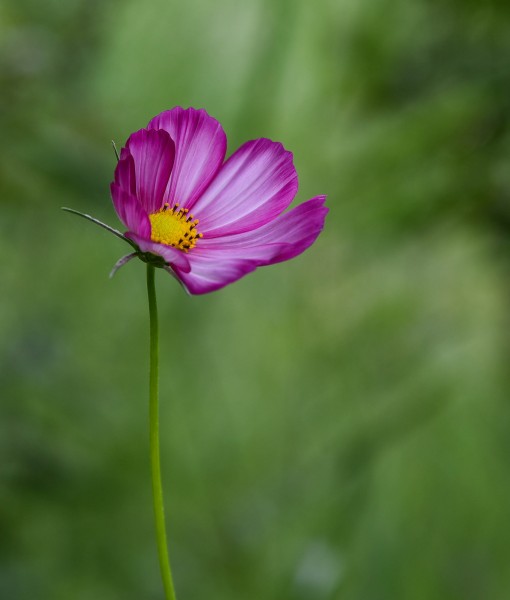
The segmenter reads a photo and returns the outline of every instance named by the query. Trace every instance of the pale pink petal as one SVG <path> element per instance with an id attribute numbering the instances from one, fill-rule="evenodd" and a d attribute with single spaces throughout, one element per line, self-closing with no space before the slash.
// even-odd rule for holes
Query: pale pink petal
<path id="1" fill-rule="evenodd" d="M 149 219 L 146 213 L 143 209 L 138 199 L 123 189 L 117 183 L 112 183 L 110 187 L 114 207 L 120 219 L 126 227 L 129 230 L 144 238 L 150 238 L 151 232 L 151 227 Z"/>
<path id="2" fill-rule="evenodd" d="M 251 272 L 259 267 L 287 260 L 300 254 L 312 244 L 322 230 L 328 209 L 324 206 L 325 196 L 318 196 L 298 206 L 257 230 L 218 238 L 201 239 L 188 255 L 192 271 L 185 273 L 176 273 L 191 294 L 203 294 L 219 289 Z"/>
<path id="3" fill-rule="evenodd" d="M 140 236 L 130 231 L 124 235 L 135 242 L 142 252 L 148 252 L 160 256 L 174 269 L 179 269 L 179 271 L 185 273 L 190 271 L 190 263 L 188 259 L 188 255 L 182 251 L 170 246 L 154 242 L 149 239 Z"/>
<path id="4" fill-rule="evenodd" d="M 177 268 L 176 273 L 188 291 L 192 294 L 204 294 L 221 288 L 239 279 L 255 269 L 259 263 L 255 260 L 249 260 L 234 258 L 230 258 L 223 256 L 220 261 L 216 252 L 204 252 L 194 249 L 188 254 L 191 267 L 191 271 L 186 273 Z"/>
<path id="5" fill-rule="evenodd" d="M 126 147 L 133 159 L 135 172 L 136 186 L 136 194 L 142 206 L 148 214 L 158 211 L 162 206 L 165 200 L 164 196 L 174 162 L 175 150 L 174 143 L 167 132 L 142 129 L 132 134 L 126 143 Z M 119 173 L 115 175 L 124 182 L 127 177 L 118 165 Z M 123 152 L 121 161 L 128 160 L 127 152 Z"/>
<path id="6" fill-rule="evenodd" d="M 199 219 L 200 224 L 198 228 L 206 237 L 215 237 L 248 231 L 261 226 L 277 217 L 292 201 L 298 189 L 297 174 L 293 164 L 293 156 L 280 144 L 264 138 L 244 143 L 224 164 L 206 191 L 196 203 L 193 210 L 195 217 Z"/>
<path id="7" fill-rule="evenodd" d="M 325 217 L 329 209 L 324 206 L 326 196 L 317 196 L 299 205 L 258 229 L 234 235 L 214 238 L 205 238 L 199 241 L 201 251 L 228 250 L 231 256 L 237 250 L 237 256 L 251 258 L 253 254 L 253 249 L 272 248 L 273 252 L 266 264 L 287 260 L 301 253 L 313 243 L 323 228 Z"/>
<path id="8" fill-rule="evenodd" d="M 215 175 L 224 160 L 226 151 L 226 136 L 219 122 L 209 116 L 205 110 L 187 109 L 177 107 L 157 115 L 149 123 L 147 128 L 157 130 L 166 130 L 175 143 L 176 154 L 174 168 L 167 188 L 166 197 L 170 203 L 178 203 L 184 208 L 191 208 Z"/>

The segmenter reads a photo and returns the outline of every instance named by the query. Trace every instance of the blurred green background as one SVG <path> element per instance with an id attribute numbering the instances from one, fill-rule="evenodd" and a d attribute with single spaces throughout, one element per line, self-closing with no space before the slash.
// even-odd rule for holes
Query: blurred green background
<path id="1" fill-rule="evenodd" d="M 161 414 L 163 469 L 173 569 L 179 600 L 507 600 L 510 587 L 510 424 L 508 363 L 510 283 L 510 4 L 505 0 L 332 0 L 172 1 L 4 0 L 0 6 L 0 268 L 0 598 L 8 600 L 162 600 L 153 529 L 147 441 L 148 321 L 143 263 L 130 263 L 110 282 L 109 269 L 127 249 L 114 237 L 58 209 L 63 205 L 86 211 L 118 228 L 107 189 L 116 163 L 109 140 L 122 141 L 157 113 L 175 105 L 205 107 L 226 128 L 230 153 L 246 139 L 271 136 L 293 151 L 300 178 L 299 202 L 325 192 L 330 210 L 324 233 L 310 250 L 294 261 L 261 270 L 210 296 L 188 298 L 166 273 L 157 272 L 162 340 Z"/>

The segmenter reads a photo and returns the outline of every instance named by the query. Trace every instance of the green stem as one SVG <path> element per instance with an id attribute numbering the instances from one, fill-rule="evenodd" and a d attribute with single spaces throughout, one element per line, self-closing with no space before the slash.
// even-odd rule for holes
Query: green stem
<path id="1" fill-rule="evenodd" d="M 150 452 L 153 498 L 157 543 L 160 567 L 166 600 L 176 600 L 168 554 L 166 534 L 164 508 L 160 461 L 158 388 L 159 352 L 159 334 L 155 282 L 155 267 L 147 263 L 147 285 L 150 321 Z"/>

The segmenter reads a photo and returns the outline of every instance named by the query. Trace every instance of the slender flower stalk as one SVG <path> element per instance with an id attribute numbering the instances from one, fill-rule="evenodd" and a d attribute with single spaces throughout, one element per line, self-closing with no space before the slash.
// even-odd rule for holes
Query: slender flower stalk
<path id="1" fill-rule="evenodd" d="M 168 554 L 161 473 L 159 431 L 159 334 L 158 317 L 155 284 L 155 267 L 147 263 L 147 286 L 150 322 L 150 396 L 149 411 L 150 433 L 150 453 L 153 499 L 157 544 L 160 567 L 166 600 L 176 600 Z"/>

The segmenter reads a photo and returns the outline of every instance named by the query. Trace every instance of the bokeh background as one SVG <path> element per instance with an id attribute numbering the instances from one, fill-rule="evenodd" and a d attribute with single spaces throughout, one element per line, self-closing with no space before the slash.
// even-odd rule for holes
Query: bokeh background
<path id="1" fill-rule="evenodd" d="M 294 261 L 261 270 L 210 296 L 188 298 L 168 275 L 158 272 L 162 344 L 161 414 L 163 467 L 172 562 L 178 595 L 181 600 L 505 600 L 510 588 L 510 422 L 508 365 L 510 282 L 510 4 L 505 0 L 261 0 L 173 1 L 4 0 L 0 6 L 0 396 L 0 598 L 8 600 L 162 600 L 153 529 L 147 441 L 148 321 L 143 263 L 130 263 L 110 282 L 108 271 L 127 248 L 107 233 L 58 209 L 70 205 L 118 227 L 107 190 L 116 161 L 109 140 L 122 141 L 157 113 L 175 105 L 204 107 L 224 124 L 231 152 L 245 140 L 263 136 L 278 140 L 294 152 L 301 183 L 298 202 L 325 192 L 330 210 L 324 234 L 308 252 Z"/>

